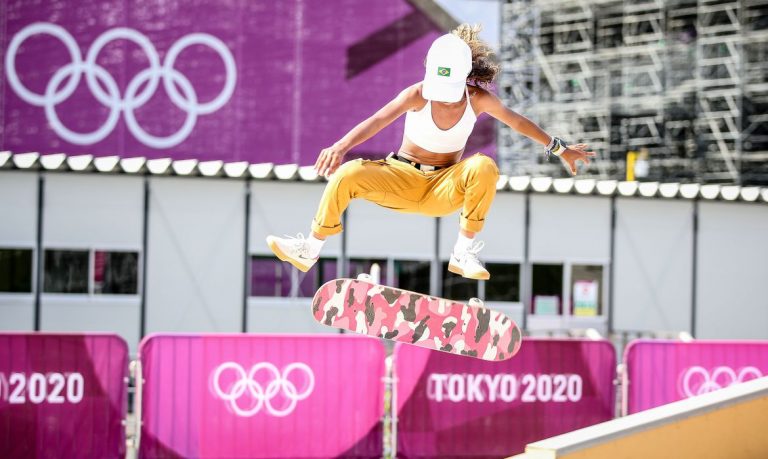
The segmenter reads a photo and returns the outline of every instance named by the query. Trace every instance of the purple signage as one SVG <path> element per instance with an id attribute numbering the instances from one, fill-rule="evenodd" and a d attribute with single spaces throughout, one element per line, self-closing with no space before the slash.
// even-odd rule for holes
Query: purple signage
<path id="1" fill-rule="evenodd" d="M 196 2 L 116 0 L 95 1 L 59 0 L 31 4 L 26 0 L 5 1 L 0 54 L 4 62 L 0 85 L 0 150 L 54 153 L 185 158 L 211 160 L 313 164 L 318 153 L 397 95 L 405 87 L 423 79 L 423 61 L 430 43 L 443 32 L 426 14 L 405 0 L 332 0 L 320 2 L 290 1 Z M 403 119 L 356 149 L 355 155 L 381 156 L 401 145 Z M 478 124 L 467 151 L 494 154 L 494 123 L 486 116 Z"/>
<path id="2" fill-rule="evenodd" d="M 512 359 L 501 362 L 490 362 L 407 346 L 396 347 L 395 366 L 398 383 L 397 399 L 398 413 L 398 457 L 506 457 L 523 451 L 526 444 L 576 429 L 610 420 L 614 413 L 614 386 L 616 359 L 612 345 L 606 341 L 525 339 L 519 354 Z"/>
<path id="3" fill-rule="evenodd" d="M 0 457 L 6 459 L 63 458 L 121 458 L 125 456 L 125 436 L 122 422 L 126 413 L 126 382 L 128 367 L 128 352 L 126 343 L 116 335 L 95 334 L 16 334 L 0 333 Z"/>
<path id="4" fill-rule="evenodd" d="M 768 375 L 768 341 L 698 341 L 689 342 L 654 340 L 635 340 L 627 347 L 624 358 L 626 366 L 625 391 L 624 400 L 626 404 L 624 410 L 629 414 L 641 411 Z"/>
<path id="5" fill-rule="evenodd" d="M 251 335 L 155 335 L 142 340 L 140 352 L 144 382 L 142 393 L 142 427 L 139 452 L 141 458 L 319 458 L 338 457 L 379 458 L 382 454 L 382 437 L 384 349 L 377 340 L 351 336 Z"/>

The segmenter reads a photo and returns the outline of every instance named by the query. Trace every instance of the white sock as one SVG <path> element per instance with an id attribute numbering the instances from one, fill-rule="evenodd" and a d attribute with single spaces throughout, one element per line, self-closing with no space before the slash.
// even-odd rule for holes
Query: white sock
<path id="1" fill-rule="evenodd" d="M 314 235 L 310 235 L 307 241 L 309 243 L 310 253 L 311 258 L 317 258 L 326 240 L 318 239 Z"/>
<path id="2" fill-rule="evenodd" d="M 455 245 L 453 249 L 454 253 L 460 253 L 466 251 L 473 243 L 475 239 L 467 237 L 460 233 L 459 232 L 458 238 Z"/>

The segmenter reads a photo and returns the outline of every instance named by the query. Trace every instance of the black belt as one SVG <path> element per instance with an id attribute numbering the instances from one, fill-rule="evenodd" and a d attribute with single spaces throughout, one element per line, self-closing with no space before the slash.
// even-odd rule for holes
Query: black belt
<path id="1" fill-rule="evenodd" d="M 418 163 L 410 160 L 406 158 L 402 157 L 397 154 L 390 156 L 397 160 L 408 164 L 422 171 L 427 172 L 441 169 L 446 166 L 435 166 Z"/>

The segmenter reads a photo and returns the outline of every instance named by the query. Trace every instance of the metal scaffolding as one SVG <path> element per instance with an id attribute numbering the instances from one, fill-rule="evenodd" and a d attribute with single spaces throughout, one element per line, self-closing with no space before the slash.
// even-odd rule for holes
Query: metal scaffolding
<path id="1" fill-rule="evenodd" d="M 768 44 L 768 0 L 508 0 L 502 4 L 501 54 L 503 72 L 499 92 L 509 106 L 540 124 L 546 130 L 571 142 L 589 143 L 599 156 L 587 173 L 598 177 L 623 179 L 627 172 L 627 154 L 634 151 L 647 166 L 639 179 L 768 184 Z M 507 174 L 562 175 L 565 171 L 557 162 L 547 163 L 542 154 L 543 148 L 502 126 L 499 133 L 499 157 L 502 170 Z"/>

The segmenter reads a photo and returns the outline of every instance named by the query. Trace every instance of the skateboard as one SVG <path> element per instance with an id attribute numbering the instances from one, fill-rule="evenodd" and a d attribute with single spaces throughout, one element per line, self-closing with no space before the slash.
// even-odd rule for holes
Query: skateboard
<path id="1" fill-rule="evenodd" d="M 315 319 L 322 324 L 358 333 L 450 353 L 494 361 L 509 359 L 518 352 L 522 339 L 520 330 L 513 320 L 499 312 L 483 307 L 481 300 L 473 299 L 467 304 L 376 284 L 365 278 L 352 279 L 337 279 L 327 282 L 318 289 L 312 301 L 312 312 Z"/>

